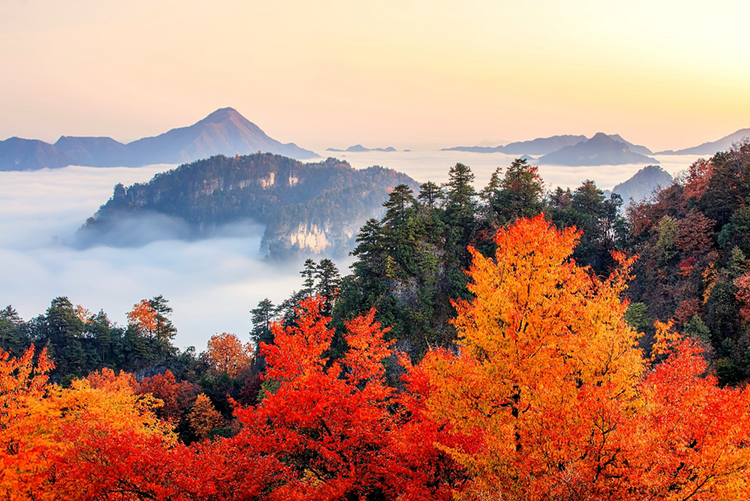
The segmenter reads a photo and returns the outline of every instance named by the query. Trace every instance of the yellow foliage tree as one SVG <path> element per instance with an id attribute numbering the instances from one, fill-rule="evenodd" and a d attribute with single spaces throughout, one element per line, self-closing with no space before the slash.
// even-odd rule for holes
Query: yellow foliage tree
<path id="1" fill-rule="evenodd" d="M 618 457 L 621 423 L 637 408 L 636 385 L 644 372 L 644 360 L 636 345 L 637 333 L 622 319 L 627 307 L 618 298 L 624 288 L 630 263 L 619 257 L 623 267 L 606 280 L 601 280 L 569 258 L 581 234 L 573 229 L 558 231 L 540 216 L 497 232 L 495 259 L 486 258 L 474 250 L 469 289 L 476 297 L 471 301 L 456 302 L 458 315 L 454 322 L 459 338 L 459 354 L 439 350 L 428 354 L 423 363 L 435 389 L 427 404 L 437 418 L 456 425 L 458 430 L 483 436 L 483 449 L 477 454 L 455 449 L 449 451 L 467 468 L 474 481 L 473 494 L 501 499 L 567 499 L 571 491 L 596 497 L 620 482 L 625 467 Z"/>
<path id="2" fill-rule="evenodd" d="M 135 395 L 132 375 L 124 373 L 117 375 L 106 369 L 88 379 L 75 380 L 67 389 L 47 383 L 46 374 L 53 366 L 43 351 L 33 364 L 33 346 L 19 359 L 10 358 L 7 353 L 0 352 L 0 499 L 102 499 L 117 495 L 119 499 L 136 499 L 139 492 L 154 496 L 165 491 L 165 472 L 162 468 L 166 461 L 156 464 L 151 463 L 164 458 L 177 439 L 169 427 L 154 416 L 153 408 L 159 404 L 153 397 Z"/>
<path id="3" fill-rule="evenodd" d="M 210 432 L 224 424 L 224 420 L 220 413 L 215 408 L 212 402 L 205 394 L 201 393 L 197 397 L 192 409 L 188 415 L 188 420 L 191 429 L 196 436 L 202 440 L 209 436 Z"/>

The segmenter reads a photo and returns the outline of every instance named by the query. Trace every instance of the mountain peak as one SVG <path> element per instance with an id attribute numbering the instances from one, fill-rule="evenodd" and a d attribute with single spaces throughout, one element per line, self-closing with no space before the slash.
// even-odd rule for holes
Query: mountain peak
<path id="1" fill-rule="evenodd" d="M 602 132 L 598 132 L 590 139 L 588 141 L 598 142 L 602 143 L 615 142 L 624 142 L 622 141 L 618 141 L 612 136 L 606 134 Z"/>
<path id="2" fill-rule="evenodd" d="M 616 165 L 636 163 L 659 163 L 656 159 L 645 155 L 641 152 L 651 152 L 644 147 L 632 145 L 618 136 L 616 137 L 599 132 L 590 139 L 579 143 L 573 146 L 568 146 L 539 158 L 537 162 L 543 164 L 581 166 L 608 165 Z"/>
<path id="3" fill-rule="evenodd" d="M 197 123 L 213 123 L 236 122 L 238 121 L 248 123 L 250 122 L 236 110 L 230 107 L 224 107 L 216 110 Z"/>

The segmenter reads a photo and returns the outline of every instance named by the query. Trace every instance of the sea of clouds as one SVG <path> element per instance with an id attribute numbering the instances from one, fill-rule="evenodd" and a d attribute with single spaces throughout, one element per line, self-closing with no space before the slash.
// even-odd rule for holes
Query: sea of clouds
<path id="1" fill-rule="evenodd" d="M 126 314 L 136 302 L 162 294 L 173 308 L 173 321 L 178 330 L 176 344 L 181 347 L 192 345 L 203 351 L 209 337 L 215 333 L 232 332 L 245 339 L 251 327 L 249 310 L 266 297 L 278 304 L 301 285 L 301 260 L 282 264 L 265 260 L 258 254 L 263 227 L 248 222 L 225 228 L 210 239 L 191 241 L 169 238 L 134 247 L 99 246 L 79 249 L 74 246 L 76 230 L 108 200 L 116 183 L 146 182 L 155 174 L 174 167 L 169 164 L 136 168 L 103 168 L 77 167 L 29 172 L 0 172 L 0 308 L 11 304 L 25 320 L 44 312 L 53 298 L 63 295 L 93 312 L 104 310 L 110 319 L 122 325 Z M 419 181 L 446 182 L 450 165 L 461 162 L 472 167 L 478 189 L 484 186 L 495 169 L 508 167 L 513 159 L 511 155 L 433 151 L 340 153 L 336 154 L 356 168 L 379 165 L 405 172 Z M 608 189 L 630 177 L 644 165 L 596 167 L 540 167 L 540 173 L 549 187 L 561 186 L 574 188 L 587 179 L 594 179 L 600 188 Z M 695 157 L 664 157 L 661 165 L 673 175 L 689 166 Z M 347 272 L 352 258 L 336 261 L 343 275 Z M 156 226 L 140 225 L 132 231 L 162 231 Z"/>

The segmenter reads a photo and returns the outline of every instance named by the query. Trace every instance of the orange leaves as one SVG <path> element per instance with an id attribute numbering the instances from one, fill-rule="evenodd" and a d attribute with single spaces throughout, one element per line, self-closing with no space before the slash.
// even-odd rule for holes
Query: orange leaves
<path id="1" fill-rule="evenodd" d="M 225 372 L 232 378 L 237 377 L 239 373 L 249 368 L 252 363 L 252 357 L 253 353 L 252 346 L 248 343 L 243 344 L 236 335 L 228 333 L 223 333 L 219 335 L 214 335 L 209 339 L 207 349 L 205 356 L 211 368 L 220 373 Z"/>
<path id="2" fill-rule="evenodd" d="M 346 357 L 346 364 L 349 369 L 347 376 L 355 385 L 370 380 L 382 384 L 385 372 L 381 361 L 391 355 L 391 347 L 395 341 L 385 342 L 383 336 L 390 328 L 381 329 L 379 323 L 374 320 L 375 310 L 371 309 L 367 316 L 360 316 L 346 323 L 347 331 L 344 337 L 349 347 Z"/>
<path id="3" fill-rule="evenodd" d="M 45 374 L 52 366 L 42 351 L 35 368 L 31 360 L 32 348 L 20 359 L 11 359 L 5 354 L 0 355 L 0 373 L 2 380 L 0 415 L 0 497 L 15 499 L 93 499 L 118 494 L 124 499 L 132 499 L 136 491 L 156 493 L 163 482 L 161 466 L 150 464 L 154 459 L 163 455 L 174 442 L 174 437 L 153 415 L 151 410 L 156 403 L 152 397 L 145 398 L 135 395 L 132 376 L 122 373 L 118 376 L 107 370 L 92 375 L 90 380 L 75 380 L 69 389 L 47 384 Z"/>
<path id="4" fill-rule="evenodd" d="M 44 447 L 49 439 L 43 434 L 37 433 L 35 423 L 40 417 L 47 419 L 50 413 L 49 409 L 40 404 L 47 391 L 47 374 L 53 367 L 53 363 L 46 357 L 46 350 L 42 350 L 35 365 L 34 360 L 34 348 L 30 347 L 21 358 L 14 358 L 0 349 L 0 496 L 11 498 L 29 496 L 44 479 Z"/>
<path id="5" fill-rule="evenodd" d="M 750 393 L 745 389 L 719 388 L 715 377 L 706 374 L 707 367 L 700 348 L 694 340 L 667 335 L 672 341 L 666 349 L 670 356 L 650 373 L 641 386 L 641 394 L 644 404 L 630 429 L 632 443 L 630 453 L 633 469 L 632 484 L 642 489 L 643 499 L 688 499 L 693 494 L 695 499 L 707 500 L 722 499 L 747 499 L 750 494 L 748 475 L 750 468 L 750 451 L 747 447 L 750 433 Z M 663 332 L 666 326 L 660 324 L 659 329 Z"/>
<path id="6" fill-rule="evenodd" d="M 188 415 L 188 419 L 191 428 L 195 435 L 200 439 L 205 439 L 215 429 L 224 424 L 224 419 L 214 406 L 210 400 L 204 393 L 198 395 L 191 411 Z"/>
<path id="7" fill-rule="evenodd" d="M 126 314 L 129 324 L 135 325 L 140 332 L 146 334 L 150 335 L 155 332 L 157 326 L 156 311 L 151 305 L 148 300 L 144 299 L 134 305 L 132 310 Z"/>
<path id="8" fill-rule="evenodd" d="M 264 343 L 260 343 L 261 354 L 266 357 L 269 367 L 267 373 L 268 379 L 276 379 L 284 381 L 293 381 L 302 376 L 321 370 L 328 360 L 321 355 L 329 348 L 333 335 L 333 330 L 329 329 L 327 325 L 331 318 L 322 316 L 320 312 L 323 302 L 319 296 L 300 302 L 298 326 L 291 326 L 283 327 L 277 323 L 270 326 L 274 336 L 274 345 L 269 345 Z"/>
<path id="9" fill-rule="evenodd" d="M 635 345 L 636 333 L 623 321 L 626 306 L 619 301 L 631 262 L 617 255 L 623 268 L 603 282 L 568 259 L 580 235 L 572 229 L 558 231 L 541 217 L 522 221 L 498 233 L 495 259 L 485 258 L 473 250 L 470 291 L 477 297 L 472 301 L 457 304 L 458 315 L 455 321 L 461 350 L 457 356 L 446 352 L 432 352 L 423 363 L 435 389 L 427 404 L 436 416 L 457 426 L 459 430 L 483 437 L 483 448 L 472 454 L 460 447 L 449 450 L 473 475 L 476 494 L 528 499 L 556 498 L 568 489 L 597 491 L 593 473 L 600 469 L 600 481 L 620 474 L 617 450 L 619 421 L 628 413 L 635 395 L 634 386 L 643 372 L 643 359 Z"/>
<path id="10" fill-rule="evenodd" d="M 698 344 L 672 331 L 670 324 L 657 323 L 656 341 L 652 348 L 654 368 L 647 372 L 645 359 L 635 345 L 636 335 L 622 320 L 626 305 L 619 300 L 632 262 L 618 256 L 621 268 L 603 282 L 567 259 L 575 242 L 574 234 L 552 229 L 542 218 L 521 222 L 498 235 L 498 251 L 493 261 L 474 253 L 471 290 L 477 298 L 458 305 L 457 326 L 461 348 L 458 354 L 445 351 L 431 351 L 420 366 L 428 378 L 426 403 L 432 416 L 479 440 L 478 450 L 468 440 L 444 447 L 471 475 L 468 496 L 526 500 L 571 499 L 631 500 L 636 499 L 747 499 L 749 494 L 750 450 L 750 391 L 718 388 L 716 378 L 706 374 L 707 367 Z"/>

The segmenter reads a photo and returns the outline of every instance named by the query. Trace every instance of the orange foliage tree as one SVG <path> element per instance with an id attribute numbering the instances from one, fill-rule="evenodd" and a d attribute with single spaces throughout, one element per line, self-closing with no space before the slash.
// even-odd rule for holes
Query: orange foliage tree
<path id="1" fill-rule="evenodd" d="M 205 357 L 211 368 L 220 373 L 225 371 L 229 377 L 234 378 L 238 376 L 241 372 L 249 368 L 252 363 L 252 358 L 253 350 L 250 343 L 243 344 L 235 334 L 227 333 L 221 333 L 223 334 L 211 336 L 207 344 L 207 350 L 205 353 Z"/>
<path id="2" fill-rule="evenodd" d="M 193 455 L 182 460 L 186 467 L 184 484 L 195 497 L 213 496 L 226 499 L 317 500 L 363 499 L 397 499 L 407 493 L 414 500 L 450 499 L 454 480 L 459 479 L 461 469 L 432 445 L 441 437 L 441 427 L 423 416 L 409 420 L 406 414 L 420 410 L 418 398 L 399 397 L 394 389 L 385 384 L 384 359 L 391 355 L 391 343 L 383 338 L 384 331 L 374 319 L 374 311 L 348 322 L 345 337 L 349 349 L 343 359 L 334 361 L 326 357 L 334 332 L 327 325 L 330 319 L 321 315 L 323 298 L 312 298 L 301 303 L 296 324 L 285 327 L 273 325 L 275 345 L 261 345 L 261 352 L 268 362 L 266 394 L 259 406 L 237 409 L 235 413 L 243 427 L 237 436 L 211 443 L 203 442 L 195 447 Z M 414 426 L 401 426 L 414 421 Z"/>
<path id="3" fill-rule="evenodd" d="M 494 260 L 473 252 L 470 289 L 476 299 L 456 303 L 459 352 L 433 351 L 426 356 L 421 367 L 428 375 L 433 390 L 427 402 L 433 417 L 481 440 L 479 449 L 471 452 L 462 446 L 446 448 L 471 476 L 467 497 L 528 500 L 555 499 L 731 499 L 745 488 L 750 428 L 744 427 L 750 414 L 747 392 L 718 389 L 715 379 L 702 377 L 696 346 L 669 351 L 665 362 L 650 371 L 636 343 L 637 335 L 623 319 L 627 304 L 618 299 L 625 286 L 631 262 L 617 255 L 622 267 L 604 281 L 569 259 L 580 235 L 573 229 L 558 231 L 541 217 L 520 222 L 496 235 L 497 250 Z M 668 347 L 667 338 L 679 338 L 662 327 L 661 340 Z"/>
<path id="4" fill-rule="evenodd" d="M 211 401 L 205 394 L 201 393 L 197 397 L 191 411 L 187 417 L 192 431 L 198 439 L 205 439 L 215 429 L 224 425 L 224 420 Z"/>
<path id="5" fill-rule="evenodd" d="M 737 500 L 750 498 L 750 393 L 746 389 L 718 388 L 716 376 L 707 375 L 707 366 L 701 345 L 695 340 L 668 331 L 670 326 L 657 323 L 657 340 L 654 351 L 655 356 L 667 358 L 656 365 L 639 386 L 641 404 L 636 419 L 631 420 L 625 432 L 629 437 L 628 448 L 624 453 L 630 461 L 628 484 L 632 499 L 697 500 Z"/>
<path id="6" fill-rule="evenodd" d="M 45 480 L 45 466 L 44 449 L 36 445 L 40 437 L 36 436 L 35 421 L 40 416 L 49 418 L 49 410 L 38 406 L 46 393 L 48 373 L 55 366 L 47 357 L 44 349 L 34 364 L 34 349 L 30 348 L 19 358 L 11 357 L 8 353 L 0 351 L 0 496 L 9 499 L 32 498 Z"/>
<path id="7" fill-rule="evenodd" d="M 155 331 L 157 326 L 156 317 L 157 312 L 150 304 L 148 300 L 144 299 L 134 305 L 132 309 L 126 315 L 129 323 L 135 326 L 141 332 L 149 335 Z"/>
<path id="8" fill-rule="evenodd" d="M 155 498 L 170 495 L 168 461 L 169 451 L 176 439 L 151 411 L 158 403 L 151 397 L 140 397 L 134 394 L 134 380 L 131 375 L 105 370 L 86 379 L 73 381 L 69 389 L 47 384 L 46 374 L 53 366 L 41 352 L 35 367 L 32 359 L 33 347 L 18 360 L 0 352 L 1 399 L 0 414 L 0 497 L 8 499 L 101 499 L 115 496 L 121 499 Z"/>

